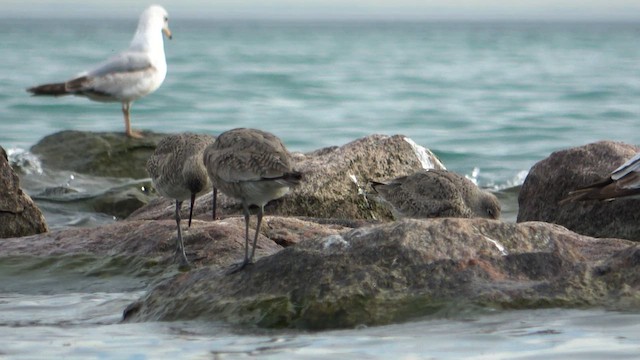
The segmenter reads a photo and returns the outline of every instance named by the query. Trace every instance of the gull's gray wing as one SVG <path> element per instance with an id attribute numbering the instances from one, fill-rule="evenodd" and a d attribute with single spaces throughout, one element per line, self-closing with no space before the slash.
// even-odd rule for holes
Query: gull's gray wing
<path id="1" fill-rule="evenodd" d="M 123 73 L 128 73 L 146 70 L 152 66 L 150 57 L 147 53 L 139 52 L 124 52 L 114 56 L 103 62 L 93 69 L 86 73 L 86 76 L 91 77 L 98 77 L 112 74 Z"/>

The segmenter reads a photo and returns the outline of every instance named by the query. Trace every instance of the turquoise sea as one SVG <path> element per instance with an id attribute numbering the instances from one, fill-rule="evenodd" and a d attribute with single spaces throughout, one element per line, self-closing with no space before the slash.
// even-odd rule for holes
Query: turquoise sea
<path id="1" fill-rule="evenodd" d="M 640 23 L 462 22 L 323 21 L 314 22 L 203 20 L 172 18 L 173 40 L 164 42 L 169 72 L 160 90 L 132 105 L 133 128 L 165 132 L 195 131 L 216 134 L 233 127 L 254 127 L 270 131 L 281 137 L 291 151 L 308 151 L 327 146 L 340 145 L 369 134 L 403 134 L 433 151 L 449 169 L 476 179 L 479 185 L 502 192 L 521 184 L 531 166 L 554 151 L 605 139 L 637 144 L 640 127 Z M 103 359 L 208 358 L 386 358 L 481 359 L 504 358 L 632 358 L 640 353 L 640 315 L 592 310 L 546 310 L 470 315 L 448 320 L 426 320 L 385 327 L 321 333 L 268 333 L 229 328 L 223 324 L 182 323 L 118 324 L 123 306 L 140 295 L 145 285 L 113 281 L 87 288 L 55 284 L 52 274 L 11 272 L 11 265 L 0 262 L 0 358 L 98 358 Z M 135 29 L 136 16 L 126 19 L 0 19 L 0 45 L 3 69 L 0 73 L 0 144 L 18 161 L 40 138 L 60 130 L 123 131 L 123 122 L 119 105 L 96 103 L 80 98 L 32 98 L 24 88 L 41 83 L 65 80 L 126 47 Z M 83 180 L 88 190 L 102 187 L 99 181 L 68 173 L 44 174 L 35 171 L 23 175 L 22 183 L 28 193 L 38 193 L 43 187 Z M 50 227 L 91 226 L 115 220 L 100 214 L 59 213 L 49 206 L 46 211 Z M 514 208 L 506 220 L 515 219 Z"/>

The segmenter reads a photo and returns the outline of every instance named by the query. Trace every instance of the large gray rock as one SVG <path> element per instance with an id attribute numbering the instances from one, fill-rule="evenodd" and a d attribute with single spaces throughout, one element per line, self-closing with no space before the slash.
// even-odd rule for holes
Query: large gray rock
<path id="1" fill-rule="evenodd" d="M 424 168 L 444 169 L 444 167 L 433 153 L 401 135 L 388 136 L 382 135 L 371 135 L 354 141 L 339 147 L 330 147 L 304 154 L 294 153 L 295 169 L 303 173 L 303 182 L 287 195 L 280 199 L 270 202 L 265 208 L 265 213 L 272 215 L 348 219 L 392 219 L 391 210 L 380 203 L 368 201 L 362 192 L 369 180 L 385 180 L 413 173 Z M 173 217 L 172 201 L 168 200 L 157 200 L 135 212 L 129 219 L 157 219 Z M 218 192 L 218 215 L 242 214 L 241 204 Z M 211 218 L 212 192 L 197 199 L 194 215 L 199 218 Z"/>
<path id="2" fill-rule="evenodd" d="M 67 130 L 48 135 L 31 148 L 32 153 L 38 155 L 45 167 L 63 170 L 67 170 L 92 175 L 114 177 L 127 177 L 136 179 L 149 177 L 145 170 L 146 161 L 153 152 L 157 144 L 166 134 L 161 134 L 149 132 L 143 132 L 144 137 L 140 139 L 130 138 L 119 132 L 87 132 Z"/>
<path id="3" fill-rule="evenodd" d="M 640 199 L 620 199 L 613 201 L 586 201 L 565 203 L 560 205 L 559 201 L 567 196 L 568 192 L 604 179 L 616 168 L 638 152 L 639 147 L 617 142 L 603 141 L 555 152 L 532 167 L 521 188 L 518 200 L 519 206 L 517 221 L 542 221 L 562 225 L 578 233 L 596 237 L 613 237 L 640 241 Z"/>
<path id="4" fill-rule="evenodd" d="M 0 238 L 17 237 L 25 236 L 49 231 L 46 222 L 42 213 L 29 196 L 21 190 L 18 175 L 14 172 L 8 161 L 7 155 L 4 149 L 0 146 Z"/>
<path id="5" fill-rule="evenodd" d="M 225 321 L 236 324 L 311 329 L 346 328 L 361 325 L 377 325 L 419 318 L 428 315 L 447 314 L 470 308 L 535 308 L 555 306 L 615 306 L 640 309 L 640 245 L 620 239 L 595 239 L 576 234 L 556 225 L 541 223 L 506 224 L 492 219 L 447 219 L 406 220 L 356 229 L 346 233 L 306 240 L 257 261 L 254 265 L 234 274 L 226 274 L 215 268 L 206 267 L 174 277 L 156 287 L 141 300 L 130 305 L 125 312 L 125 319 L 131 321 L 181 320 L 194 319 Z"/>

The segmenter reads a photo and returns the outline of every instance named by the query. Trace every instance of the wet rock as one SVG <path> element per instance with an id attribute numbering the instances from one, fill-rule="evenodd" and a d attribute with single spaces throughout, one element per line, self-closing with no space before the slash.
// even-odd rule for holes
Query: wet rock
<path id="1" fill-rule="evenodd" d="M 354 141 L 339 147 L 329 147 L 305 154 L 294 153 L 295 169 L 303 173 L 303 181 L 287 195 L 280 199 L 270 202 L 265 208 L 265 213 L 272 215 L 291 216 L 303 216 L 317 218 L 360 219 L 392 219 L 391 210 L 383 204 L 368 201 L 362 191 L 369 180 L 389 179 L 413 173 L 418 170 L 425 168 L 443 169 L 444 167 L 432 152 L 417 145 L 411 140 L 401 135 L 388 136 L 380 135 L 372 135 Z M 173 216 L 169 200 L 155 201 L 135 212 L 129 219 L 154 219 L 169 218 Z M 218 215 L 242 214 L 241 204 L 218 192 Z M 194 215 L 200 218 L 211 218 L 212 192 L 202 196 L 197 200 Z"/>
<path id="2" fill-rule="evenodd" d="M 146 297 L 128 307 L 124 317 L 129 321 L 182 320 L 193 319 L 225 321 L 235 324 L 310 329 L 348 328 L 362 325 L 380 325 L 433 315 L 454 313 L 459 309 L 534 308 L 557 306 L 640 306 L 640 276 L 637 245 L 625 240 L 588 238 L 555 225 L 536 222 L 509 225 L 492 219 L 448 219 L 407 220 L 360 228 L 344 233 L 306 240 L 261 259 L 243 271 L 233 274 L 225 274 L 214 268 L 202 268 L 172 278 L 154 288 Z"/>
<path id="3" fill-rule="evenodd" d="M 46 136 L 30 149 L 32 153 L 38 155 L 42 162 L 43 166 L 56 169 L 72 171 L 92 175 L 110 177 L 127 177 L 137 179 L 148 177 L 145 170 L 145 165 L 148 158 L 153 152 L 157 144 L 166 134 L 161 134 L 149 132 L 143 132 L 143 138 L 139 139 L 130 138 L 119 132 L 86 132 L 69 130 L 59 132 Z"/>
<path id="4" fill-rule="evenodd" d="M 0 238 L 19 237 L 49 231 L 46 222 L 42 213 L 29 196 L 21 190 L 18 175 L 14 172 L 12 168 L 9 164 L 7 155 L 4 149 L 0 146 Z"/>
<path id="5" fill-rule="evenodd" d="M 87 189 L 79 190 L 68 185 L 47 187 L 33 196 L 34 201 L 50 203 L 54 203 L 61 208 L 66 208 L 73 211 L 96 212 L 114 216 L 120 219 L 124 219 L 137 209 L 147 204 L 155 197 L 151 190 L 151 181 L 145 180 L 137 180 L 133 181 L 129 181 L 118 184 L 109 184 L 103 180 L 101 184 L 105 186 L 109 186 L 105 191 L 95 192 L 89 192 Z"/>
<path id="6" fill-rule="evenodd" d="M 75 194 L 73 195 L 80 193 L 75 189 L 71 188 L 67 186 L 54 186 L 52 187 L 48 187 L 34 195 L 34 198 L 58 200 L 67 198 L 71 194 Z"/>
<path id="7" fill-rule="evenodd" d="M 539 162 L 532 167 L 522 186 L 518 199 L 519 205 L 517 221 L 542 221 L 561 225 L 581 234 L 597 237 L 612 237 L 640 241 L 639 199 L 618 199 L 614 201 L 583 201 L 558 204 L 571 191 L 583 186 L 588 185 L 605 178 L 616 168 L 640 151 L 639 147 L 617 142 L 602 141 L 551 153 L 549 157 Z"/>
<path id="8" fill-rule="evenodd" d="M 173 260 L 175 252 L 176 232 L 176 221 L 167 219 L 155 221 L 123 221 L 91 228 L 70 228 L 27 237 L 3 239 L 0 251 L 0 258 L 32 258 L 26 263 L 30 269 L 41 267 L 33 258 L 40 259 L 49 272 L 58 269 L 70 268 L 75 272 L 93 275 L 157 276 L 177 270 Z M 183 225 L 183 234 L 188 257 L 195 267 L 212 266 L 222 271 L 226 267 L 241 261 L 244 256 L 244 219 L 240 217 L 231 217 L 217 222 L 194 220 L 190 228 Z M 277 243 L 284 239 L 292 243 L 298 242 L 303 236 L 326 236 L 344 231 L 345 228 L 338 226 L 326 226 L 311 222 L 294 219 L 265 216 L 256 248 L 256 258 L 273 254 L 282 249 Z"/>
<path id="9" fill-rule="evenodd" d="M 104 193 L 96 196 L 90 200 L 93 211 L 115 216 L 120 219 L 124 219 L 132 213 L 150 202 L 154 195 L 150 194 L 149 190 L 152 186 L 150 181 L 145 181 L 121 186 L 110 189 Z"/>

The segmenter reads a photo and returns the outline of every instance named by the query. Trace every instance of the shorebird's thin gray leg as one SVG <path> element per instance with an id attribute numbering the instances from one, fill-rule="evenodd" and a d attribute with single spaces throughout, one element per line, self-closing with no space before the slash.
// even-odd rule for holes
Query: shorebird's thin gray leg
<path id="1" fill-rule="evenodd" d="M 177 225 L 177 243 L 175 256 L 181 256 L 181 265 L 187 265 L 189 264 L 184 248 L 184 244 L 180 224 L 181 219 L 180 216 L 180 210 L 182 205 L 182 201 L 176 200 L 176 206 L 175 217 Z"/>
<path id="2" fill-rule="evenodd" d="M 213 215 L 212 220 L 214 220 L 215 222 L 216 218 L 217 200 L 217 188 L 213 186 L 212 208 Z"/>
<path id="3" fill-rule="evenodd" d="M 249 206 L 244 201 L 243 204 L 244 213 L 245 225 L 245 255 L 241 268 L 244 268 L 249 262 L 248 250 L 249 242 L 249 227 L 250 217 Z"/>
<path id="4" fill-rule="evenodd" d="M 259 209 L 257 216 L 257 225 L 255 234 L 253 242 L 253 245 L 250 257 L 249 258 L 249 263 L 252 263 L 255 251 L 256 246 L 261 224 L 262 218 L 263 218 L 264 208 L 263 206 L 260 206 Z"/>
<path id="5" fill-rule="evenodd" d="M 249 222 L 250 218 L 249 207 L 243 200 L 243 208 L 245 223 L 245 255 L 244 259 L 242 263 L 236 264 L 234 266 L 227 274 L 232 274 L 238 272 L 242 270 L 250 263 L 248 254 L 249 238 Z"/>

